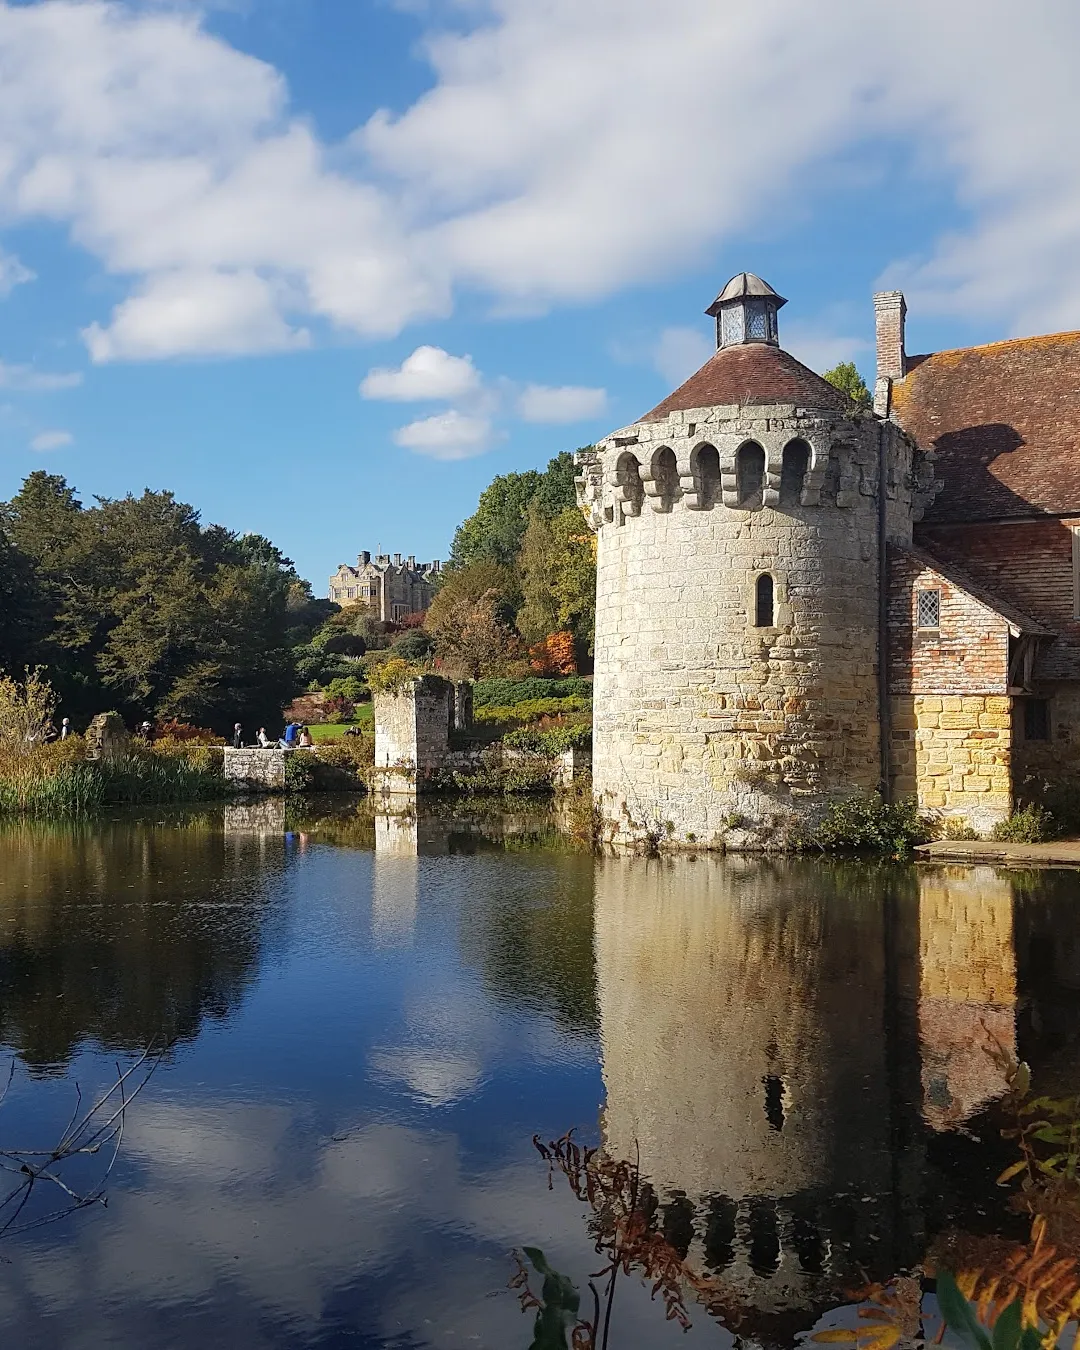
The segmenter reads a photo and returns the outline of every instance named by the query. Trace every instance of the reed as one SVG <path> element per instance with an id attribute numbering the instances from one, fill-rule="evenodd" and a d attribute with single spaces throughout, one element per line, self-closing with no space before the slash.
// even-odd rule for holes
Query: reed
<path id="1" fill-rule="evenodd" d="M 189 754 L 170 747 L 163 752 L 137 749 L 121 759 L 86 761 L 83 740 L 74 736 L 66 741 L 28 747 L 0 747 L 0 813 L 54 816 L 80 816 L 111 805 L 172 803 L 223 798 L 228 792 L 215 747 L 193 746 Z"/>

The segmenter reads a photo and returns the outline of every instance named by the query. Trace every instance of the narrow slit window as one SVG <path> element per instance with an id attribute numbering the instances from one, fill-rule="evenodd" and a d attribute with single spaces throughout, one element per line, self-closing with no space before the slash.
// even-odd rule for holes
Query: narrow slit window
<path id="1" fill-rule="evenodd" d="M 763 574 L 757 578 L 755 593 L 755 626 L 761 628 L 774 627 L 774 585 L 773 578 L 768 574 Z"/>
<path id="2" fill-rule="evenodd" d="M 920 629 L 936 629 L 940 627 L 940 605 L 941 593 L 939 589 L 919 589 L 916 594 L 916 626 Z"/>

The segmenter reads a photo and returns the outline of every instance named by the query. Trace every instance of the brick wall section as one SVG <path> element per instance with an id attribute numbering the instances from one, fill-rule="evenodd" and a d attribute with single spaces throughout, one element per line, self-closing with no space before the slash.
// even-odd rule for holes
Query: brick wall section
<path id="1" fill-rule="evenodd" d="M 1062 520 L 1048 519 L 1018 522 L 994 522 L 964 525 L 916 527 L 916 542 L 945 561 L 954 560 L 970 577 L 1060 635 L 1041 655 L 1035 674 L 1047 679 L 1080 678 L 1080 625 L 1074 617 L 1073 540 L 1072 526 L 1080 526 L 1079 517 Z"/>
<path id="2" fill-rule="evenodd" d="M 1010 814 L 1012 807 L 1012 701 L 1007 694 L 1009 636 L 1008 623 L 934 570 L 903 551 L 890 554 L 889 603 L 890 739 L 890 784 L 894 797 L 916 797 L 922 809 L 961 819 L 982 833 Z M 941 590 L 939 630 L 918 630 L 915 625 L 916 591 L 925 588 Z"/>
<path id="3" fill-rule="evenodd" d="M 890 551 L 888 627 L 889 633 L 889 688 L 893 694 L 1006 694 L 1008 686 L 1009 630 L 1006 621 L 936 571 L 901 550 Z M 921 589 L 940 590 L 940 626 L 938 630 L 916 629 L 916 592 Z"/>
<path id="4" fill-rule="evenodd" d="M 892 291 L 875 294 L 874 299 L 876 334 L 876 377 L 899 381 L 904 376 L 905 344 L 905 324 L 906 306 L 902 292 Z"/>

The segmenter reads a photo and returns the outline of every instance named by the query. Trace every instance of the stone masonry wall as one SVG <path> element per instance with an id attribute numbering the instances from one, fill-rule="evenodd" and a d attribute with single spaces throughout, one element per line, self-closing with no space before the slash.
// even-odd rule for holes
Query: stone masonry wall
<path id="1" fill-rule="evenodd" d="M 1005 620 L 911 554 L 891 552 L 889 584 L 890 784 L 893 797 L 916 797 L 921 808 L 960 820 L 985 833 L 1012 811 L 1012 701 L 1008 694 L 1009 627 Z M 916 592 L 922 588 L 940 590 L 940 628 L 922 631 L 916 627 Z"/>
<path id="2" fill-rule="evenodd" d="M 289 752 L 281 748 L 257 748 L 235 749 L 227 746 L 224 750 L 224 776 L 226 780 L 252 791 L 282 791 L 285 787 L 285 758 Z"/>
<path id="3" fill-rule="evenodd" d="M 866 416 L 819 416 L 788 406 L 677 411 L 661 422 L 637 424 L 613 435 L 583 462 L 582 497 L 599 536 L 594 699 L 594 789 L 613 841 L 630 843 L 647 832 L 672 842 L 754 847 L 791 816 L 815 817 L 831 798 L 877 789 L 880 777 L 877 654 L 878 602 L 878 434 L 887 438 L 889 535 L 903 543 L 911 539 L 912 448 L 896 429 Z M 766 489 L 756 509 L 739 509 L 735 469 L 738 447 L 752 438 L 767 452 Z M 798 436 L 813 452 L 800 491 L 784 494 L 781 469 L 784 446 Z M 755 627 L 755 583 L 765 571 L 775 579 L 775 620 L 769 628 Z M 712 495 L 695 471 L 697 448 L 705 443 L 719 452 L 720 481 Z M 675 452 L 678 472 L 674 493 L 658 471 L 658 451 Z M 628 453 L 639 460 L 643 499 L 620 466 Z"/>
<path id="4" fill-rule="evenodd" d="M 410 681 L 402 689 L 374 693 L 373 700 L 375 731 L 375 768 L 377 789 L 392 793 L 423 792 L 445 768 L 448 753 L 450 720 L 453 703 L 453 684 L 437 676 L 424 676 Z"/>

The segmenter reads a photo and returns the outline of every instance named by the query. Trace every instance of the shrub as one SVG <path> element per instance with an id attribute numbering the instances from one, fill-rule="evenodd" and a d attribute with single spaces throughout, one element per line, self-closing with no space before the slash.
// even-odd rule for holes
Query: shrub
<path id="1" fill-rule="evenodd" d="M 867 797 L 855 796 L 831 804 L 818 826 L 809 836 L 809 842 L 826 851 L 835 852 L 873 852 L 895 857 L 907 855 L 915 844 L 926 842 L 930 836 L 929 824 L 919 813 L 917 802 L 913 798 L 891 803 L 883 802 L 878 794 Z"/>
<path id="2" fill-rule="evenodd" d="M 395 656 L 411 662 L 422 662 L 429 658 L 434 650 L 434 643 L 430 636 L 421 629 L 415 628 L 404 633 L 395 639 L 391 646 L 391 650 Z"/>
<path id="3" fill-rule="evenodd" d="M 196 726 L 176 719 L 170 719 L 159 723 L 155 726 L 155 737 L 157 742 L 194 743 L 209 745 L 222 745 L 222 737 L 210 729 Z"/>
<path id="4" fill-rule="evenodd" d="M 509 749 L 544 755 L 550 758 L 557 757 L 572 748 L 589 748 L 592 742 L 592 731 L 590 724 L 543 728 L 525 727 L 507 733 L 502 742 Z"/>
<path id="5" fill-rule="evenodd" d="M 568 631 L 559 631 L 549 635 L 529 649 L 530 665 L 540 676 L 575 676 L 577 671 L 575 644 L 573 634 Z"/>
<path id="6" fill-rule="evenodd" d="M 316 761 L 313 753 L 296 751 L 285 756 L 285 789 L 287 793 L 306 792 L 314 789 L 316 774 Z"/>
<path id="7" fill-rule="evenodd" d="M 1056 822 L 1050 811 L 1037 803 L 1030 803 L 1014 813 L 1006 820 L 995 825 L 992 832 L 992 838 L 996 841 L 1023 843 L 1039 843 L 1053 837 L 1056 832 Z"/>
<path id="8" fill-rule="evenodd" d="M 591 703 L 577 696 L 561 699 L 541 698 L 505 705 L 484 705 L 473 710 L 476 722 L 523 726 L 547 717 L 571 715 L 585 715 L 591 713 Z"/>
<path id="9" fill-rule="evenodd" d="M 483 753 L 480 766 L 475 770 L 452 773 L 452 781 L 457 790 L 468 795 L 520 795 L 553 791 L 549 756 L 537 754 L 526 754 L 504 763 L 500 752 L 496 748 Z"/>
<path id="10" fill-rule="evenodd" d="M 331 698 L 341 698 L 352 704 L 364 701 L 370 697 L 370 692 L 365 682 L 358 676 L 354 674 L 349 676 L 333 678 L 325 687 L 324 692 Z"/>
<path id="11" fill-rule="evenodd" d="M 587 700 L 592 699 L 592 682 L 579 676 L 559 679 L 534 677 L 520 680 L 498 679 L 478 680 L 474 686 L 474 706 L 479 707 L 487 705 L 506 705 L 539 699 L 576 697 Z"/>
<path id="12" fill-rule="evenodd" d="M 392 657 L 368 671 L 368 682 L 372 692 L 393 692 L 401 689 L 420 673 L 410 663 L 399 657 Z"/>

